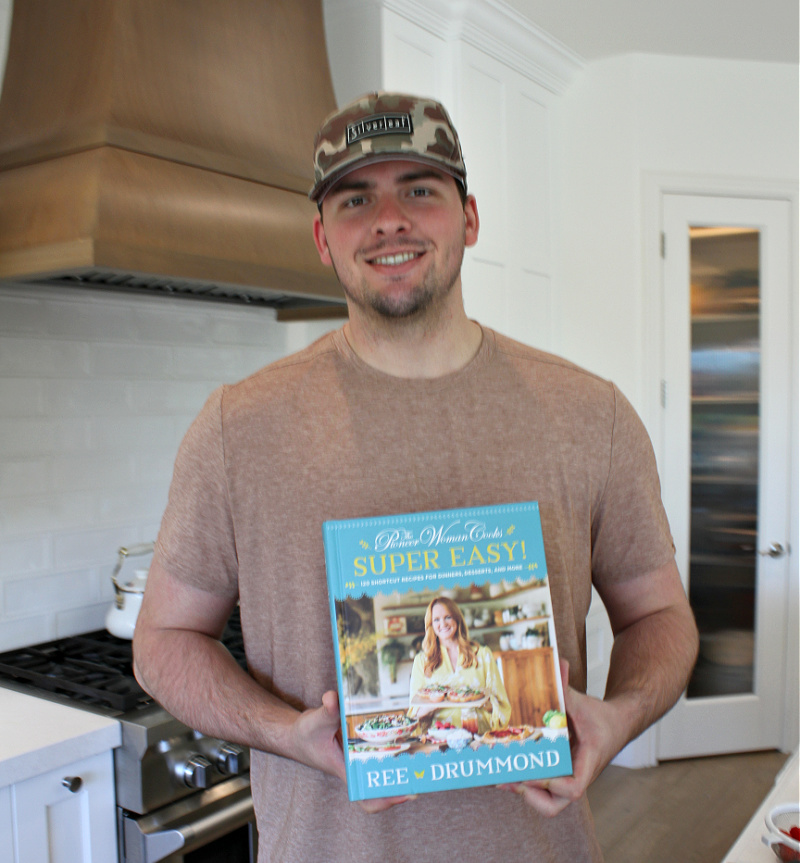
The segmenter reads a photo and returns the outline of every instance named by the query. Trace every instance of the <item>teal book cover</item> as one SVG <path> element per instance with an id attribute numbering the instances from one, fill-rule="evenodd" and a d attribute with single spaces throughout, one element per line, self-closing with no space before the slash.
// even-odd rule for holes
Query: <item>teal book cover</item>
<path id="1" fill-rule="evenodd" d="M 324 522 L 323 535 L 349 798 L 357 800 L 550 778 L 572 774 L 571 752 L 538 502 L 521 503 Z"/>

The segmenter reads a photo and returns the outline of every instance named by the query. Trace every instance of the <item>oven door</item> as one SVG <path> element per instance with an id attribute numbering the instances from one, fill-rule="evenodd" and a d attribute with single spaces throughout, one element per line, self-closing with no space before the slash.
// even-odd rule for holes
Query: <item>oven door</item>
<path id="1" fill-rule="evenodd" d="M 119 810 L 120 860 L 124 863 L 255 863 L 257 856 L 257 834 L 249 779 L 249 775 L 241 775 L 145 815 Z"/>

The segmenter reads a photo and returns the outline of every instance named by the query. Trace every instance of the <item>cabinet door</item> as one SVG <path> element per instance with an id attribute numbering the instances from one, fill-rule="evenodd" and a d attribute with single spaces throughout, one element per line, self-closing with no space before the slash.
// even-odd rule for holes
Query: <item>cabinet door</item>
<path id="1" fill-rule="evenodd" d="M 559 709 L 559 702 L 552 647 L 527 650 L 502 652 L 498 655 L 500 659 L 503 679 L 512 706 L 510 725 L 532 725 L 541 727 L 543 723 L 542 718 L 548 710 Z"/>
<path id="2" fill-rule="evenodd" d="M 700 656 L 685 696 L 659 725 L 659 758 L 672 758 L 780 746 L 783 699 L 782 672 L 789 611 L 789 492 L 791 381 L 791 208 L 788 201 L 664 195 L 665 448 L 662 472 L 664 499 L 673 529 L 679 564 L 700 631 Z"/>
<path id="3" fill-rule="evenodd" d="M 4 787 L 0 789 L 0 854 L 5 854 L 7 858 L 12 853 L 13 845 L 13 823 L 12 812 L 11 787 Z"/>
<path id="4" fill-rule="evenodd" d="M 118 860 L 112 752 L 107 752 L 16 784 L 12 790 L 15 811 L 16 863 L 114 863 Z"/>

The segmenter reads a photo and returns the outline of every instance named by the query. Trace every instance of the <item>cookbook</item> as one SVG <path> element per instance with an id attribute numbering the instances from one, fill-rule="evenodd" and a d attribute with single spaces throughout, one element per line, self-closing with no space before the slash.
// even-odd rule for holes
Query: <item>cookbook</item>
<path id="1" fill-rule="evenodd" d="M 536 501 L 499 505 L 324 522 L 323 537 L 349 799 L 358 800 L 545 779 L 572 774 L 571 753 L 539 507 Z"/>

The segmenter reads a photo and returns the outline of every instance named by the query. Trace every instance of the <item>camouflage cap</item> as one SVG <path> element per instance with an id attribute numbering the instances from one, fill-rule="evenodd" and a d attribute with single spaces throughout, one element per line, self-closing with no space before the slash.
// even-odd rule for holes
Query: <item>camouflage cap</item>
<path id="1" fill-rule="evenodd" d="M 382 92 L 367 94 L 331 114 L 324 122 L 316 136 L 314 147 L 315 182 L 309 193 L 310 200 L 320 203 L 333 184 L 343 176 L 367 163 L 400 159 L 430 164 L 450 174 L 466 189 L 466 170 L 457 133 L 444 107 L 432 99 L 403 94 Z"/>

